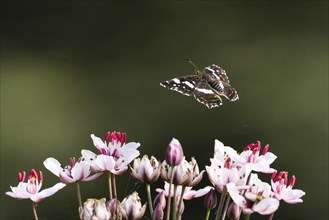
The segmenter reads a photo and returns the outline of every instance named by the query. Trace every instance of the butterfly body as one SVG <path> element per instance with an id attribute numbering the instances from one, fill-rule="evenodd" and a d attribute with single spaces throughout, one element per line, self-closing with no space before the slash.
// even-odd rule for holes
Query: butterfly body
<path id="1" fill-rule="evenodd" d="M 194 75 L 190 75 L 178 77 L 173 79 L 161 82 L 160 85 L 168 89 L 176 91 L 184 95 L 191 96 L 193 95 L 196 100 L 209 108 L 218 107 L 222 105 L 222 101 L 221 96 L 223 96 L 229 100 L 234 101 L 238 100 L 238 95 L 236 90 L 229 84 L 229 80 L 224 69 L 214 64 L 204 68 L 202 71 L 198 70 Z"/>

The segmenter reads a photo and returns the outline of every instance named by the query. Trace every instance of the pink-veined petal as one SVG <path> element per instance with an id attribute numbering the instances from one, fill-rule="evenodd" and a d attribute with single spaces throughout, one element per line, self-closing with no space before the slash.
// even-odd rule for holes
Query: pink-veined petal
<path id="1" fill-rule="evenodd" d="M 23 182 L 20 182 L 17 187 L 12 187 L 10 185 L 10 189 L 11 188 L 12 192 L 8 191 L 7 193 L 6 191 L 6 195 L 10 196 L 14 198 L 21 199 L 25 199 L 30 198 L 31 194 L 26 191 L 27 183 Z"/>
<path id="2" fill-rule="evenodd" d="M 297 189 L 293 189 L 290 187 L 288 187 L 284 193 L 280 195 L 282 199 L 286 202 L 290 204 L 294 204 L 303 202 L 304 201 L 300 198 L 305 195 L 305 192 L 301 190 Z"/>
<path id="3" fill-rule="evenodd" d="M 68 173 L 64 172 L 60 172 L 59 177 L 62 182 L 66 184 L 69 184 L 75 182 L 75 181 Z"/>
<path id="4" fill-rule="evenodd" d="M 277 210 L 279 206 L 279 201 L 277 199 L 271 198 L 267 198 L 263 199 L 255 205 L 252 207 L 253 211 L 257 212 L 262 215 L 267 215 L 271 214 Z"/>
<path id="5" fill-rule="evenodd" d="M 94 146 L 99 150 L 105 148 L 107 148 L 107 146 L 105 142 L 101 139 L 93 134 L 91 134 L 91 137 L 93 141 Z"/>
<path id="6" fill-rule="evenodd" d="M 187 200 L 190 200 L 194 198 L 198 198 L 203 196 L 207 194 L 212 188 L 213 190 L 213 187 L 209 186 L 207 186 L 203 188 L 195 191 L 196 190 L 191 190 L 185 193 L 184 192 L 183 199 Z"/>
<path id="7" fill-rule="evenodd" d="M 91 181 L 96 179 L 102 175 L 104 174 L 101 172 L 97 173 L 96 173 L 86 178 L 85 177 L 83 181 L 87 181 L 85 182 L 90 181 Z"/>
<path id="8" fill-rule="evenodd" d="M 228 183 L 226 186 L 228 192 L 230 196 L 235 203 L 236 204 L 241 207 L 243 207 L 246 202 L 243 196 L 240 195 L 239 191 L 236 187 L 234 183 Z"/>
<path id="9" fill-rule="evenodd" d="M 140 147 L 140 143 L 136 142 L 131 142 L 124 144 L 120 149 L 121 152 L 126 150 L 127 149 L 132 149 L 137 150 L 138 147 Z"/>
<path id="10" fill-rule="evenodd" d="M 36 194 L 32 195 L 30 199 L 35 202 L 39 202 L 48 197 L 51 196 L 61 189 L 67 185 L 62 183 L 58 183 L 56 184 L 52 187 L 45 189 Z"/>
<path id="11" fill-rule="evenodd" d="M 82 162 L 77 162 L 71 170 L 71 174 L 74 180 L 75 181 L 84 180 L 89 175 L 91 171 L 90 170 L 90 165 L 85 162 L 81 161 Z"/>
<path id="12" fill-rule="evenodd" d="M 98 155 L 95 161 L 96 166 L 97 164 L 98 170 L 95 171 L 110 171 L 114 169 L 115 165 L 115 161 L 113 157 L 112 156 L 102 155 Z"/>

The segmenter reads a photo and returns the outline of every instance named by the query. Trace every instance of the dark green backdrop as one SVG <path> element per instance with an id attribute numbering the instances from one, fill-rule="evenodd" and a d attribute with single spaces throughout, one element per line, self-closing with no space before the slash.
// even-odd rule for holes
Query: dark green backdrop
<path id="1" fill-rule="evenodd" d="M 288 205 L 282 202 L 274 219 L 328 219 L 328 1 L 322 1 L 201 1 L 154 2 L 60 1 L 28 1 L 7 2 L 1 1 L 1 20 L 1 219 L 32 219 L 31 201 L 20 201 L 7 197 L 4 193 L 17 184 L 17 172 L 34 168 L 44 171 L 44 187 L 52 186 L 58 181 L 41 163 L 51 155 L 67 165 L 69 156 L 79 157 L 81 148 L 94 150 L 90 137 L 92 133 L 102 137 L 108 130 L 127 131 L 129 141 L 139 141 L 141 154 L 153 154 L 162 160 L 168 143 L 174 137 L 180 140 L 187 157 L 195 156 L 201 168 L 210 164 L 209 159 L 213 153 L 213 145 L 216 138 L 238 150 L 250 143 L 259 140 L 270 145 L 270 150 L 279 157 L 272 166 L 279 170 L 286 170 L 297 176 L 296 187 L 305 190 L 304 204 Z M 159 86 L 160 81 L 193 72 L 193 68 L 184 61 L 189 55 L 200 68 L 215 63 L 226 69 L 232 84 L 239 92 L 240 100 L 232 104 L 225 99 L 222 108 L 209 110 L 191 98 L 167 90 Z M 77 203 L 74 186 L 68 186 L 43 202 L 37 207 L 40 219 L 77 219 Z M 100 198 L 107 195 L 105 177 L 94 182 L 82 184 L 83 199 L 90 197 Z M 204 219 L 203 199 L 187 202 L 184 219 Z M 128 175 L 118 178 L 120 197 L 124 196 Z M 266 217 L 254 215 L 251 219 L 266 219 Z M 143 188 L 139 188 L 143 201 Z M 205 179 L 203 185 L 209 184 Z"/>

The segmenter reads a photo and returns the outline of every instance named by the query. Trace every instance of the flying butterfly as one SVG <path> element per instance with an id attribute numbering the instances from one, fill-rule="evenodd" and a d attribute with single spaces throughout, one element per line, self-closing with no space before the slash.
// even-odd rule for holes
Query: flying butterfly
<path id="1" fill-rule="evenodd" d="M 209 108 L 219 107 L 223 103 L 221 97 L 222 96 L 231 101 L 235 101 L 239 99 L 237 92 L 229 83 L 229 80 L 224 69 L 215 64 L 205 67 L 201 72 L 188 57 L 187 61 L 194 66 L 195 70 L 195 74 L 178 77 L 173 79 L 161 82 L 160 85 L 168 89 L 173 90 L 187 96 L 191 96 L 193 95 L 196 100 Z"/>

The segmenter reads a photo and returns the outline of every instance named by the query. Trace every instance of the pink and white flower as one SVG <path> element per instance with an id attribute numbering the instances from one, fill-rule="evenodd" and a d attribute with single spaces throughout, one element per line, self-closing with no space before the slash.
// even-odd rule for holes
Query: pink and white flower
<path id="1" fill-rule="evenodd" d="M 70 158 L 70 165 L 68 165 L 63 168 L 59 161 L 54 158 L 51 157 L 46 159 L 43 163 L 45 167 L 55 175 L 59 177 L 61 181 L 67 184 L 72 183 L 79 181 L 90 181 L 95 179 L 99 177 L 103 173 L 98 173 L 91 175 L 91 172 L 90 165 L 80 159 L 79 159 L 76 163 L 75 158 Z"/>
<path id="2" fill-rule="evenodd" d="M 242 209 L 243 213 L 249 215 L 256 212 L 262 215 L 267 215 L 271 214 L 277 210 L 279 206 L 279 199 L 273 198 L 272 194 L 271 187 L 268 183 L 263 182 L 258 178 L 257 174 L 251 174 L 249 184 L 244 186 L 237 186 L 232 183 L 226 185 L 228 193 L 234 202 L 236 204 Z"/>
<path id="3" fill-rule="evenodd" d="M 60 183 L 55 184 L 54 186 L 40 191 L 42 184 L 43 180 L 43 176 L 41 171 L 39 171 L 39 175 L 33 168 L 29 173 L 28 177 L 27 182 L 25 182 L 26 172 L 20 172 L 18 175 L 19 183 L 17 187 L 11 187 L 11 192 L 6 192 L 6 195 L 18 199 L 31 199 L 32 201 L 37 203 L 54 194 L 61 189 L 66 186 L 66 184 Z"/>
<path id="4" fill-rule="evenodd" d="M 183 195 L 183 199 L 186 200 L 190 200 L 192 199 L 201 197 L 207 194 L 213 187 L 209 186 L 207 186 L 203 188 L 198 190 L 192 190 L 192 187 L 185 187 L 185 190 Z M 155 190 L 159 193 L 164 192 L 165 196 L 168 197 L 169 193 L 169 183 L 165 182 L 164 189 L 158 188 Z M 178 185 L 177 188 L 176 196 L 179 197 L 181 196 L 182 192 L 182 186 Z M 173 197 L 173 189 L 170 194 L 170 197 Z M 174 186 L 175 185 L 171 185 L 172 189 Z"/>
<path id="5" fill-rule="evenodd" d="M 295 183 L 295 178 L 294 174 L 290 179 L 289 184 L 288 186 L 288 172 L 284 171 L 279 172 L 281 173 L 274 172 L 272 175 L 271 182 L 272 188 L 274 192 L 274 197 L 278 199 L 279 200 L 283 200 L 288 203 L 290 204 L 294 204 L 303 202 L 304 201 L 300 198 L 305 195 L 305 192 L 301 190 L 297 189 L 293 189 L 293 187 Z"/>
<path id="6" fill-rule="evenodd" d="M 141 219 L 143 216 L 145 212 L 146 208 L 146 204 L 145 204 L 142 206 L 140 197 L 139 196 L 137 192 L 134 192 L 122 200 L 120 207 L 120 211 L 122 215 L 123 219 L 130 220 Z"/>
<path id="7" fill-rule="evenodd" d="M 146 183 L 150 184 L 155 182 L 159 177 L 161 168 L 161 164 L 155 157 L 151 156 L 150 160 L 147 155 L 143 155 L 142 159 L 138 158 L 135 159 L 133 163 L 133 167 L 130 167 L 131 173 L 132 176 L 137 179 L 145 183 Z"/>
<path id="8" fill-rule="evenodd" d="M 108 171 L 116 175 L 124 173 L 128 168 L 128 164 L 134 160 L 140 154 L 137 148 L 141 145 L 135 142 L 131 142 L 126 144 L 126 134 L 118 132 L 108 132 L 103 142 L 99 137 L 96 137 L 93 133 L 91 136 L 93 142 L 99 153 L 98 155 L 88 150 L 82 150 L 81 152 L 82 156 L 87 163 L 89 163 L 93 172 L 101 172 Z"/>
<path id="9" fill-rule="evenodd" d="M 210 159 L 211 165 L 206 167 L 207 174 L 210 181 L 218 192 L 223 192 L 224 186 L 230 183 L 232 183 L 237 186 L 241 186 L 246 184 L 247 179 L 251 171 L 249 166 L 243 166 L 238 164 L 229 157 L 226 153 L 226 149 L 233 149 L 229 147 L 224 147 L 223 143 L 215 139 L 214 157 Z"/>
<path id="10" fill-rule="evenodd" d="M 248 145 L 244 148 L 243 152 L 239 154 L 233 149 L 229 147 L 225 147 L 225 151 L 230 158 L 238 164 L 242 166 L 243 165 L 248 165 L 253 171 L 265 173 L 272 173 L 276 170 L 274 169 L 269 167 L 274 161 L 277 157 L 277 156 L 270 152 L 268 152 L 269 146 L 270 145 L 266 145 L 263 150 L 261 154 L 260 153 L 261 148 L 261 144 L 258 140 L 255 144 L 253 143 Z"/>
<path id="11" fill-rule="evenodd" d="M 183 156 L 183 159 L 179 165 L 175 166 L 171 170 L 171 166 L 166 162 L 168 161 L 164 161 L 161 166 L 161 176 L 166 182 L 170 182 L 171 173 L 173 172 L 173 184 L 178 185 L 190 186 L 194 186 L 198 184 L 202 179 L 204 171 L 204 170 L 200 172 L 199 169 L 197 162 L 194 158 L 191 158 L 191 160 L 189 163 Z"/>

